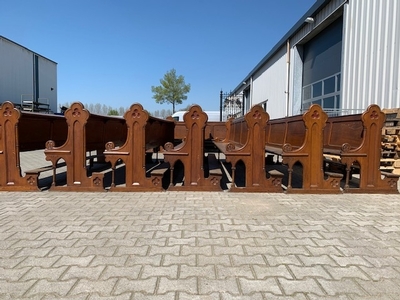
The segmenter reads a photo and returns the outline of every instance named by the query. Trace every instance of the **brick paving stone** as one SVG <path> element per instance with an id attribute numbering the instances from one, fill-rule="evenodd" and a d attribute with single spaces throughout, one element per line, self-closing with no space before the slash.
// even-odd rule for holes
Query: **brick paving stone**
<path id="1" fill-rule="evenodd" d="M 183 292 L 179 292 L 178 294 L 178 298 L 175 299 L 184 300 L 218 300 L 222 299 L 220 297 L 221 294 L 223 295 L 223 293 L 220 294 L 220 293 L 213 293 L 205 295 L 193 295 Z"/>
<path id="2" fill-rule="evenodd" d="M 198 255 L 211 256 L 212 254 L 212 247 L 210 246 L 194 246 L 184 245 L 182 246 L 181 255 L 187 256 L 186 255 L 196 254 Z M 214 247 L 218 247 L 220 246 L 216 246 Z M 178 251 L 177 254 L 179 253 Z"/>
<path id="3" fill-rule="evenodd" d="M 237 296 L 238 295 L 232 295 L 228 293 L 221 293 L 221 300 L 261 300 L 265 299 L 262 294 L 263 293 L 254 293 L 250 296 L 245 295 L 241 295 Z M 271 299 L 267 297 L 266 299 Z"/>
<path id="4" fill-rule="evenodd" d="M 209 294 L 215 292 L 222 292 L 229 291 L 230 294 L 236 295 L 240 294 L 238 284 L 235 278 L 231 278 L 215 280 L 204 278 L 198 278 L 199 293 L 202 294 Z"/>
<path id="5" fill-rule="evenodd" d="M 68 266 L 61 266 L 63 267 L 52 268 L 48 268 L 36 267 L 30 268 L 30 270 L 20 279 L 24 281 L 34 279 L 38 280 L 41 279 L 45 279 L 49 281 L 55 281 L 59 280 L 64 273 L 68 268 Z M 18 270 L 20 269 L 15 269 Z"/>
<path id="6" fill-rule="evenodd" d="M 318 281 L 323 288 L 327 293 L 329 295 L 333 296 L 341 294 L 353 294 L 361 296 L 367 295 L 364 290 L 360 287 L 355 280 L 349 279 L 345 279 L 338 281 L 328 280 L 322 279 L 318 279 Z"/>
<path id="7" fill-rule="evenodd" d="M 238 233 L 237 231 L 237 236 L 241 239 L 250 238 L 254 238 L 265 239 L 267 234 L 265 232 L 259 231 L 239 231 Z M 233 237 L 232 237 L 233 239 L 235 238 Z"/>
<path id="8" fill-rule="evenodd" d="M 144 279 L 156 276 L 159 277 L 166 277 L 170 279 L 177 279 L 178 275 L 178 267 L 177 265 L 165 266 L 152 266 L 144 265 L 143 269 L 140 276 L 142 280 L 143 279 Z"/>
<path id="9" fill-rule="evenodd" d="M 56 262 L 60 260 L 62 256 L 46 257 L 31 257 L 29 256 L 21 261 L 18 265 L 17 267 L 19 268 L 28 267 L 26 266 L 33 267 L 40 267 L 44 268 L 55 267 Z M 1 262 L 1 258 L 0 261 L 0 266 L 2 266 Z"/>
<path id="10" fill-rule="evenodd" d="M 140 300 L 173 300 L 177 299 L 176 296 L 177 293 L 174 292 L 170 292 L 162 295 L 149 295 L 141 293 L 133 293 L 133 297 L 128 299 Z M 111 298 L 110 300 L 112 300 Z"/>
<path id="11" fill-rule="evenodd" d="M 61 280 L 78 279 L 85 279 L 93 281 L 98 280 L 101 274 L 104 270 L 106 266 L 86 267 L 71 266 L 66 271 L 61 278 Z"/>
<path id="12" fill-rule="evenodd" d="M 236 267 L 228 267 L 220 265 L 217 265 L 216 268 L 217 278 L 220 279 L 234 278 L 239 277 L 243 278 L 254 279 L 255 277 L 251 268 L 249 265 L 245 265 Z"/>
<path id="13" fill-rule="evenodd" d="M 298 256 L 290 255 L 279 256 L 267 255 L 266 258 L 267 261 L 270 266 L 276 266 L 285 264 L 290 265 L 296 265 L 301 266 L 302 264 L 298 258 Z M 299 255 L 300 258 L 302 256 L 300 255 Z"/>
<path id="14" fill-rule="evenodd" d="M 368 267 L 379 267 L 377 268 L 386 267 L 400 267 L 400 257 L 396 258 L 397 257 L 371 257 L 365 256 L 364 259 L 370 263 L 370 266 Z"/>
<path id="15" fill-rule="evenodd" d="M 297 256 L 303 265 L 308 266 L 321 265 L 338 266 L 338 265 L 329 255 L 313 256 L 309 256 L 299 255 Z"/>
<path id="16" fill-rule="evenodd" d="M 155 246 L 150 246 L 150 249 L 148 255 L 156 255 L 160 254 L 163 255 L 170 254 L 179 255 L 180 253 L 180 245 L 168 246 L 164 246 L 164 247 L 153 245 Z"/>
<path id="17" fill-rule="evenodd" d="M 115 252 L 115 256 L 134 255 L 142 256 L 146 256 L 149 251 L 150 247 L 151 246 L 145 245 L 143 246 L 131 246 L 133 247 L 127 246 L 123 246 L 117 247 L 115 251 L 113 252 L 112 253 L 108 253 L 108 255 L 100 254 L 98 255 L 107 256 L 113 256 L 113 253 Z"/>
<path id="18" fill-rule="evenodd" d="M 5 268 L 0 267 L 0 282 L 4 280 L 5 281 L 11 281 L 9 282 L 17 281 L 21 278 L 31 270 L 34 268 L 29 267 L 19 268 L 15 269 Z M 27 280 L 29 279 L 24 279 Z"/>
<path id="19" fill-rule="evenodd" d="M 84 238 L 80 239 L 73 245 L 77 247 L 84 246 L 91 246 L 102 247 L 106 244 L 108 240 L 106 239 L 91 239 Z"/>
<path id="20" fill-rule="evenodd" d="M 70 292 L 69 295 L 78 295 L 82 293 L 97 293 L 101 295 L 107 296 L 110 295 L 113 290 L 115 285 L 116 285 L 117 279 L 115 278 L 110 278 L 112 279 L 104 280 L 99 280 L 95 281 L 84 279 L 79 279 L 78 281 Z"/>
<path id="21" fill-rule="evenodd" d="M 272 266 L 264 266 L 254 265 L 253 268 L 257 279 L 264 279 L 272 277 L 280 277 L 288 279 L 293 279 L 292 275 L 289 271 L 288 267 L 284 265 Z"/>
<path id="22" fill-rule="evenodd" d="M 99 255 L 94 257 L 90 264 L 90 267 L 109 265 L 118 266 L 125 266 L 126 263 L 128 259 L 128 255 L 119 256 L 111 257 L 101 256 Z"/>
<path id="23" fill-rule="evenodd" d="M 198 246 L 202 247 L 203 246 L 224 246 L 228 246 L 228 242 L 227 241 L 228 239 L 220 237 L 221 238 L 206 238 L 198 237 L 197 240 Z"/>
<path id="24" fill-rule="evenodd" d="M 196 266 L 197 262 L 196 261 L 197 259 L 195 254 L 185 256 L 181 255 L 171 255 L 167 254 L 169 255 L 165 255 L 162 264 L 164 266 L 168 266 L 177 264 L 181 265 Z M 158 265 L 161 265 L 162 258 L 161 255 L 157 257 L 157 262 L 159 257 L 160 264 Z M 153 265 L 157 265 L 153 263 L 152 263 L 151 258 L 152 257 L 147 257 L 150 261 Z M 145 261 L 144 259 L 144 264 L 148 264 L 146 259 Z M 142 260 L 138 260 L 139 263 Z"/>
<path id="25" fill-rule="evenodd" d="M 326 272 L 322 266 L 318 265 L 308 267 L 302 266 L 301 267 L 292 265 L 294 266 L 288 266 L 290 270 L 294 275 L 297 280 L 301 280 L 309 277 L 312 278 L 318 278 L 331 279 L 331 276 Z"/>
<path id="26" fill-rule="evenodd" d="M 176 280 L 163 277 L 161 277 L 158 285 L 157 292 L 159 294 L 163 294 L 169 292 L 185 292 L 189 294 L 197 294 L 198 292 L 197 282 L 197 278 L 189 278 Z"/>
<path id="27" fill-rule="evenodd" d="M 400 278 L 400 273 L 395 269 L 391 267 L 373 268 L 369 268 L 361 266 L 360 267 L 360 268 L 363 272 L 367 274 L 369 278 L 370 278 L 374 281 L 378 281 L 384 279 L 395 279 Z"/>
<path id="28" fill-rule="evenodd" d="M 123 277 L 132 280 L 137 280 L 142 269 L 142 266 L 138 265 L 126 267 L 121 267 L 113 266 L 109 265 L 111 266 L 106 266 L 102 273 L 101 272 L 100 279 L 102 280 L 106 280 L 110 278 L 119 278 Z"/>
<path id="29" fill-rule="evenodd" d="M 219 265 L 230 266 L 232 265 L 231 262 L 229 255 L 208 256 L 202 255 L 198 255 L 198 259 L 197 264 L 198 266 L 215 265 Z"/>
<path id="30" fill-rule="evenodd" d="M 196 244 L 196 238 L 192 237 L 188 238 L 180 238 L 170 237 L 168 240 L 166 247 L 167 246 L 183 245 L 190 246 L 195 246 Z"/>
<path id="31" fill-rule="evenodd" d="M 332 255 L 340 256 L 344 255 L 342 253 L 336 246 L 326 245 L 327 246 L 314 247 L 306 246 L 307 250 L 311 253 L 312 256 L 318 256 L 327 255 L 331 256 Z"/>
<path id="32" fill-rule="evenodd" d="M 276 295 L 269 293 L 262 293 L 264 294 L 264 298 L 262 299 L 275 300 L 308 300 L 312 297 L 311 296 L 309 293 L 306 298 L 306 295 L 302 293 L 296 293 L 295 295 L 289 296 L 280 295 Z M 317 299 L 322 299 L 319 295 L 319 298 Z"/>
<path id="33" fill-rule="evenodd" d="M 324 296 L 325 294 L 316 280 L 312 278 L 308 278 L 301 280 L 289 280 L 282 278 L 278 278 L 279 283 L 282 288 L 284 292 L 284 295 L 289 296 L 293 295 L 297 293 L 301 293 L 310 294 L 310 293 L 315 294 L 319 296 Z"/>
<path id="34" fill-rule="evenodd" d="M 250 280 L 246 278 L 239 278 L 240 285 L 242 293 L 245 295 L 251 295 L 251 294 L 260 292 L 271 293 L 278 295 L 282 294 L 282 293 L 279 287 L 278 283 L 275 278 L 271 278 L 260 280 Z"/>
<path id="35" fill-rule="evenodd" d="M 357 282 L 362 289 L 366 291 L 367 295 L 375 296 L 376 298 L 380 298 L 385 296 L 386 295 L 393 297 L 395 297 L 395 299 L 400 299 L 400 279 L 383 279 L 379 281 L 367 281 L 356 279 L 355 281 Z"/>
<path id="36" fill-rule="evenodd" d="M 369 278 L 366 273 L 362 271 L 362 267 L 356 266 L 336 267 L 328 266 L 324 266 L 324 269 L 331 275 L 334 280 L 341 280 L 345 278 L 358 278 L 364 280 L 369 280 Z"/>
<path id="37" fill-rule="evenodd" d="M 244 249 L 242 245 L 237 245 L 235 246 L 228 247 L 216 246 L 214 247 L 214 251 L 215 255 L 229 254 L 232 255 L 244 255 Z"/>
<path id="38" fill-rule="evenodd" d="M 287 255 L 309 255 L 310 253 L 305 246 L 294 246 L 288 247 L 290 246 L 285 247 L 281 246 L 276 246 L 276 249 L 280 255 L 286 256 Z"/>
<path id="39" fill-rule="evenodd" d="M 183 279 L 191 277 L 200 277 L 212 279 L 216 279 L 216 275 L 215 266 L 211 265 L 204 266 L 198 267 L 200 266 L 194 266 L 182 265 L 180 268 L 178 277 Z"/>
<path id="40" fill-rule="evenodd" d="M 58 281 L 49 281 L 45 279 L 38 280 L 35 284 L 24 296 L 31 298 L 37 295 L 51 294 L 55 294 L 59 297 L 65 297 L 73 287 L 77 281 L 78 280 Z"/>
<path id="41" fill-rule="evenodd" d="M 271 255 L 278 255 L 277 251 L 276 251 L 275 247 L 271 246 L 249 246 L 245 245 L 244 248 L 247 255 L 254 255 L 258 254 Z"/>
<path id="42" fill-rule="evenodd" d="M 368 267 L 372 267 L 372 266 L 364 257 L 358 256 L 353 256 L 349 257 L 345 256 L 340 256 L 332 255 L 330 256 L 338 265 L 342 266 L 355 265 Z"/>
<path id="43" fill-rule="evenodd" d="M 151 277 L 151 278 L 140 280 L 131 280 L 126 278 L 122 278 L 118 280 L 114 288 L 113 294 L 118 295 L 125 293 L 132 292 L 136 292 L 136 293 L 140 292 L 146 294 L 154 294 L 155 292 L 156 287 L 157 279 L 156 277 Z"/>
<path id="44" fill-rule="evenodd" d="M 28 297 L 41 300 L 62 297 L 66 299 L 326 299 L 400 299 L 400 196 L 364 195 L 307 195 L 174 192 L 152 193 L 73 193 L 45 192 L 41 193 L 0 193 L 0 298 L 9 299 Z"/>
<path id="45" fill-rule="evenodd" d="M 93 260 L 95 257 L 94 255 L 91 255 L 87 256 L 79 257 L 63 256 L 52 265 L 54 267 L 73 265 L 78 266 L 85 267 L 89 265 Z"/>
<path id="46" fill-rule="evenodd" d="M 81 299 L 84 300 L 96 300 L 100 299 L 103 300 L 129 300 L 133 298 L 132 293 L 126 293 L 116 296 L 111 296 L 107 297 L 105 296 L 103 297 L 96 293 L 93 293 L 89 295 L 85 294 L 81 294 L 83 298 Z M 134 300 L 135 299 L 144 299 L 135 296 Z M 77 295 L 78 298 L 81 295 Z M 69 300 L 70 298 L 68 297 L 67 299 Z M 172 299 L 174 298 L 169 298 Z M 167 297 L 166 299 L 168 299 Z"/>
<path id="47" fill-rule="evenodd" d="M 252 265 L 266 265 L 266 263 L 263 255 L 254 255 L 250 256 L 244 255 L 232 255 L 231 258 L 233 266 Z"/>

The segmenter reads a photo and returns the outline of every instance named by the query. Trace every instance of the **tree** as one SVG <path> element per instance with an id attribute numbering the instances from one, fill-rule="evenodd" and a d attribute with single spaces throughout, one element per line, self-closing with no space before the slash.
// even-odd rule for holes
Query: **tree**
<path id="1" fill-rule="evenodd" d="M 185 84 L 184 76 L 181 75 L 177 76 L 175 69 L 170 69 L 172 70 L 168 71 L 160 81 L 161 85 L 159 86 L 152 86 L 151 89 L 154 94 L 153 97 L 157 103 L 162 104 L 166 102 L 171 103 L 173 107 L 173 114 L 175 111 L 175 104 L 182 104 L 182 101 L 187 99 L 186 94 L 190 92 L 190 88 L 191 88 L 190 84 Z"/>
<path id="2" fill-rule="evenodd" d="M 112 109 L 110 110 L 109 110 L 107 115 L 112 116 L 112 115 L 117 116 L 119 115 L 118 111 L 116 109 Z"/>

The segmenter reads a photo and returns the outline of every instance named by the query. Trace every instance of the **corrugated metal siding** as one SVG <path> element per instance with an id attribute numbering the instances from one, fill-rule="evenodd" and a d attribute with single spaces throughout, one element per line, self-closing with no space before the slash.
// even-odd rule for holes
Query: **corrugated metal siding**
<path id="1" fill-rule="evenodd" d="M 0 38 L 0 82 L 0 102 L 9 101 L 16 103 L 20 103 L 21 99 L 21 94 L 33 94 L 33 83 L 32 79 L 33 73 L 32 52 L 29 51 L 5 39 Z"/>
<path id="2" fill-rule="evenodd" d="M 286 67 L 286 47 L 282 47 L 275 56 L 272 57 L 262 69 L 253 76 L 253 85 L 252 104 L 254 105 L 268 100 L 267 105 L 267 110 L 271 118 L 276 118 L 286 116 L 286 78 L 287 74 Z"/>
<path id="3" fill-rule="evenodd" d="M 364 109 L 370 104 L 375 103 L 384 108 L 391 108 L 400 107 L 400 95 L 398 90 L 400 81 L 399 71 L 400 39 L 400 4 L 398 0 L 387 0 L 383 1 L 369 0 L 349 0 L 349 4 L 345 6 L 344 17 L 343 58 L 342 87 L 342 108 L 357 109 Z"/>
<path id="4" fill-rule="evenodd" d="M 309 24 L 305 23 L 305 24 L 290 40 L 291 45 L 294 46 L 298 43 L 300 42 L 308 35 L 319 26 L 336 11 L 347 1 L 345 0 L 333 0 L 323 7 L 319 13 L 315 16 L 313 16 L 314 18 L 314 23 Z"/>

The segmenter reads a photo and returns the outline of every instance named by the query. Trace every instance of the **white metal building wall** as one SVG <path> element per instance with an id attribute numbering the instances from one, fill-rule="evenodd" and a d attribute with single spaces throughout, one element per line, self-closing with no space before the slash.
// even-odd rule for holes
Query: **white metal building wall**
<path id="1" fill-rule="evenodd" d="M 57 101 L 57 64 L 42 57 L 39 57 L 39 94 L 40 98 L 48 99 L 50 106 L 50 110 L 54 112 L 58 112 Z"/>
<path id="2" fill-rule="evenodd" d="M 286 115 L 286 78 L 287 74 L 286 67 L 286 47 L 282 47 L 253 77 L 253 86 L 252 103 L 253 105 L 267 101 L 267 110 L 271 118 L 278 118 Z"/>
<path id="3" fill-rule="evenodd" d="M 343 108 L 352 109 L 364 109 L 370 104 L 375 103 L 384 108 L 395 108 L 400 107 L 400 97 L 399 88 L 400 78 L 399 74 L 400 66 L 400 0 L 349 0 L 344 12 L 343 61 L 342 84 L 342 102 Z"/>
<path id="4" fill-rule="evenodd" d="M 20 103 L 21 98 L 21 94 L 32 94 L 33 88 L 33 83 L 32 79 L 33 73 L 32 52 L 9 41 L 0 37 L 0 103 L 7 101 L 11 101 L 15 103 Z"/>

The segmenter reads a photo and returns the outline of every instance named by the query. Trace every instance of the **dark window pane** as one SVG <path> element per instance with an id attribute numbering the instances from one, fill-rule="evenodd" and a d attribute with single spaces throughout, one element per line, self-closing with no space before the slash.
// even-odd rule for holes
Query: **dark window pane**
<path id="1" fill-rule="evenodd" d="M 340 91 L 341 89 L 341 74 L 338 74 L 337 77 L 337 87 L 336 91 Z"/>
<path id="2" fill-rule="evenodd" d="M 336 92 L 335 91 L 335 77 L 332 77 L 325 80 L 324 81 L 324 94 L 328 94 Z"/>
<path id="3" fill-rule="evenodd" d="M 323 99 L 323 108 L 327 108 L 331 109 L 335 108 L 335 98 L 333 95 L 332 97 L 328 97 Z"/>
<path id="4" fill-rule="evenodd" d="M 318 82 L 314 84 L 313 85 L 313 93 L 312 97 L 314 98 L 322 95 L 322 82 Z"/>
<path id="5" fill-rule="evenodd" d="M 313 104 L 317 104 L 321 106 L 321 104 L 322 100 L 320 98 L 319 100 L 313 101 Z"/>

